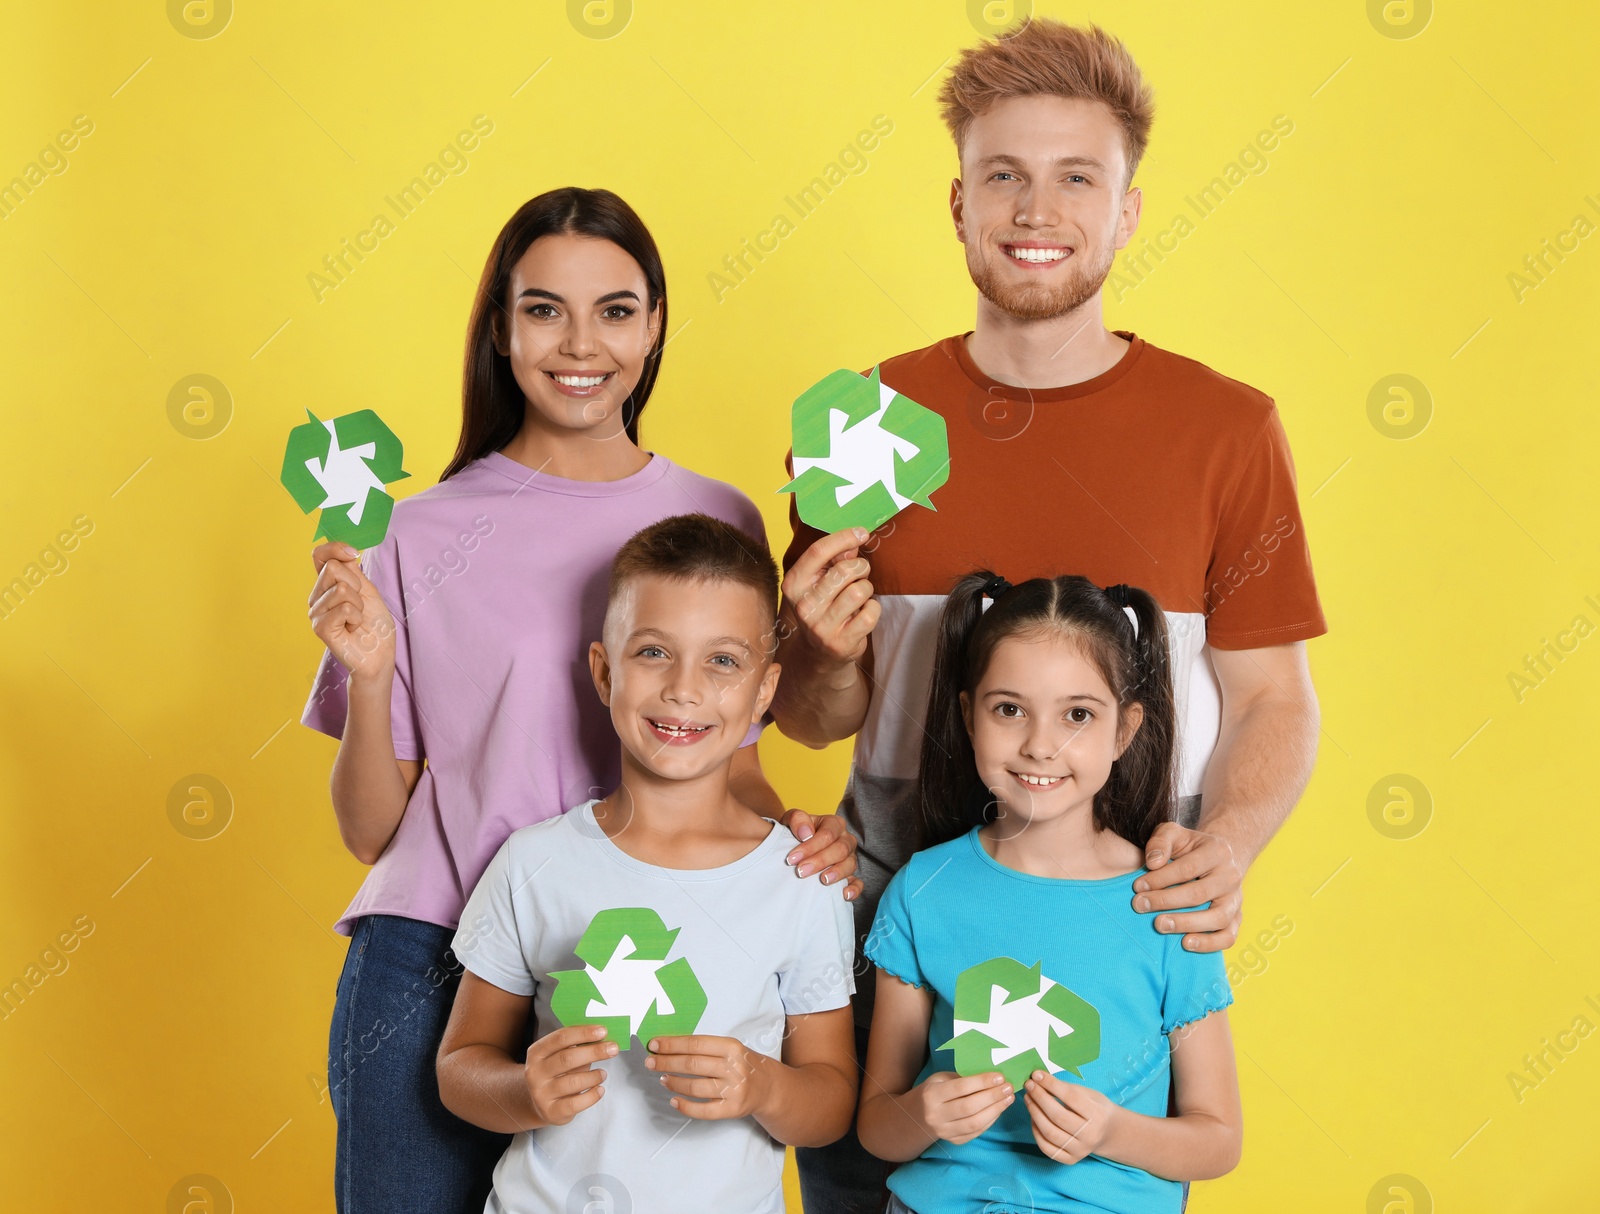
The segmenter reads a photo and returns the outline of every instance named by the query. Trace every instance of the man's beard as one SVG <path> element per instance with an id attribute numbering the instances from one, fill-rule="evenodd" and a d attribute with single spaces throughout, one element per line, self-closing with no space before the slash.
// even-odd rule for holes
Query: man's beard
<path id="1" fill-rule="evenodd" d="M 1053 284 L 1014 284 L 1003 281 L 991 263 L 976 258 L 972 245 L 967 248 L 967 261 L 969 273 L 982 296 L 1003 312 L 1016 319 L 1028 321 L 1053 319 L 1070 313 L 1099 294 L 1114 262 L 1115 250 L 1108 241 L 1105 254 L 1099 265 L 1082 261 L 1084 251 L 1076 250 L 1067 257 L 1072 264 L 1063 280 Z M 997 250 L 995 256 L 1005 258 L 1010 255 Z"/>

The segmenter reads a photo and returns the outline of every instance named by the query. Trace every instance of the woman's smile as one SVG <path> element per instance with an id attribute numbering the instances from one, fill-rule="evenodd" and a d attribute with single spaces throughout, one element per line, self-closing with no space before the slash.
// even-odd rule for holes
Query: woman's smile
<path id="1" fill-rule="evenodd" d="M 543 373 L 560 393 L 568 396 L 582 398 L 592 397 L 599 394 L 604 386 L 616 375 L 616 371 L 596 372 L 562 371 L 547 371 Z"/>

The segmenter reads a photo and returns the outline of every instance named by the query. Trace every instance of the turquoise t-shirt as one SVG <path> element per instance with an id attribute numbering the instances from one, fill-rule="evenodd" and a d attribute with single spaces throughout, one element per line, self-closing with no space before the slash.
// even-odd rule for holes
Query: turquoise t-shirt
<path id="1" fill-rule="evenodd" d="M 959 839 L 919 852 L 890 880 L 863 953 L 886 973 L 934 993 L 926 1063 L 917 1082 L 935 1072 L 956 1070 L 955 1049 L 939 1049 L 961 1033 L 983 1033 L 967 1042 L 996 1068 L 1026 1043 L 1036 1043 L 1051 1072 L 1073 1081 L 1065 1066 L 1077 1066 L 1081 1080 L 1130 1110 L 1155 1117 L 1168 1114 L 1171 1031 L 1233 1002 L 1222 953 L 1192 953 L 1181 947 L 1182 935 L 1156 932 L 1153 915 L 1132 910 L 1133 883 L 1146 869 L 1103 880 L 1048 879 L 1009 869 L 988 856 L 975 829 Z M 1149 1214 L 1180 1211 L 1181 1184 L 1094 1154 L 1071 1166 L 1050 1160 L 1038 1149 L 1021 1095 L 985 1133 L 962 1146 L 940 1141 L 893 1173 L 888 1187 L 917 1214 L 1056 1211 Z M 958 978 L 963 972 L 1001 957 L 963 985 L 962 1027 L 955 1023 Z M 998 1038 L 1006 1043 L 988 1053 L 988 1042 Z"/>

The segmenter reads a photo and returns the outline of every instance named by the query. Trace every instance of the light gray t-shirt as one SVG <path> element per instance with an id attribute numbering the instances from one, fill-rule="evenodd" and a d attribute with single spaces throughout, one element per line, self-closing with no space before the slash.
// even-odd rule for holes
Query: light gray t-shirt
<path id="1" fill-rule="evenodd" d="M 786 1017 L 844 1007 L 854 989 L 852 913 L 841 884 L 825 886 L 813 877 L 799 879 L 783 859 L 797 841 L 775 821 L 767 838 L 741 859 L 713 869 L 683 870 L 650 866 L 627 855 L 598 827 L 591 800 L 558 817 L 515 831 L 492 859 L 463 911 L 453 948 L 466 969 L 506 991 L 533 997 L 537 1039 L 561 1026 L 550 1008 L 558 971 L 587 971 L 602 1002 L 582 1005 L 596 1015 L 630 1014 L 630 1029 L 648 1039 L 663 1013 L 678 1013 L 705 1001 L 695 1033 L 733 1037 L 769 1057 L 780 1058 Z M 645 1069 L 643 1043 L 635 1037 L 617 1057 L 596 1064 L 608 1073 L 602 1100 L 563 1125 L 518 1133 L 496 1168 L 486 1214 L 550 1214 L 599 1209 L 650 1214 L 714 1210 L 722 1214 L 781 1214 L 783 1148 L 752 1119 L 698 1121 L 674 1110 L 656 1072 Z M 587 964 L 576 952 L 592 923 Z M 589 992 L 589 977 L 559 978 Z M 618 922 L 630 924 L 638 942 L 614 930 Z"/>

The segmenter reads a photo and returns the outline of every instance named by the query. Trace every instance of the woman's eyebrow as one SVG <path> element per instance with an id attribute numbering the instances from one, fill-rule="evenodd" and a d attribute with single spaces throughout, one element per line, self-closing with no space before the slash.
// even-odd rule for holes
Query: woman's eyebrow
<path id="1" fill-rule="evenodd" d="M 557 303 L 566 303 L 565 297 L 546 289 L 537 287 L 526 287 L 518 294 L 517 298 L 532 297 L 544 298 Z M 622 289 L 597 298 L 594 305 L 599 306 L 616 300 L 629 299 L 640 303 L 639 296 L 633 290 Z"/>

